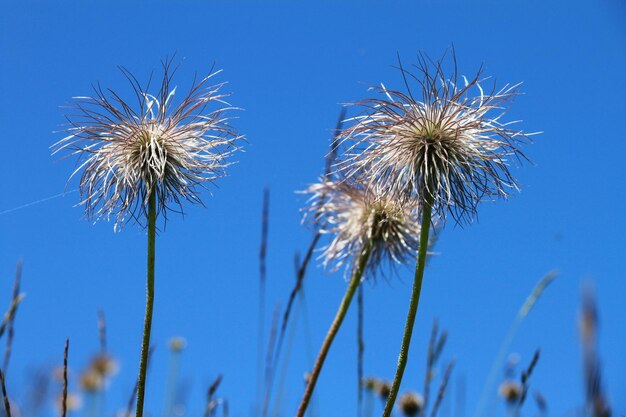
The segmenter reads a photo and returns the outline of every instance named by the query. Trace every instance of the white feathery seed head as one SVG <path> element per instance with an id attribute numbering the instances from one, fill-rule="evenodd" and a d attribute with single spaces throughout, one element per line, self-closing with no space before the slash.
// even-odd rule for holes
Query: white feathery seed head
<path id="1" fill-rule="evenodd" d="M 431 198 L 436 213 L 444 219 L 448 212 L 458 221 L 471 221 L 475 215 L 477 204 L 487 196 L 507 197 L 510 190 L 517 190 L 517 185 L 509 170 L 511 160 L 518 161 L 525 158 L 518 148 L 519 144 L 528 141 L 528 135 L 510 127 L 514 122 L 501 122 L 512 98 L 518 94 L 518 85 L 506 85 L 498 90 L 485 91 L 482 85 L 488 79 L 482 78 L 482 69 L 471 79 L 458 76 L 454 51 L 452 76 L 445 76 L 444 67 L 445 56 L 438 61 L 434 61 L 424 55 L 419 55 L 415 74 L 399 66 L 407 92 L 389 90 L 383 85 L 374 88 L 382 97 L 363 100 L 352 104 L 364 108 L 361 114 L 349 120 L 353 124 L 340 133 L 340 140 L 347 144 L 346 155 L 336 168 L 347 176 L 357 175 L 366 177 L 394 193 L 401 192 L 414 194 L 423 204 Z"/>
<path id="2" fill-rule="evenodd" d="M 163 78 L 155 95 L 150 93 L 150 81 L 144 89 L 134 76 L 124 68 L 120 69 L 130 83 L 137 100 L 129 103 L 111 89 L 104 90 L 100 85 L 94 86 L 94 96 L 75 97 L 71 106 L 72 112 L 66 116 L 70 126 L 67 130 L 69 135 L 53 145 L 54 153 L 67 150 L 79 157 L 79 165 L 70 178 L 82 171 L 79 188 L 87 217 L 97 220 L 114 216 L 116 230 L 127 221 L 134 219 L 142 225 L 151 193 L 156 193 L 157 214 L 162 213 L 165 218 L 172 204 L 182 211 L 182 200 L 201 203 L 198 191 L 225 174 L 225 169 L 230 163 L 225 159 L 237 149 L 234 142 L 241 138 L 228 123 L 227 111 L 236 109 L 224 101 L 228 95 L 220 91 L 225 83 L 209 86 L 209 80 L 221 71 L 213 72 L 193 84 L 184 98 L 174 105 L 176 88 L 172 86 L 172 79 L 176 71 L 172 66 L 172 59 L 163 63 Z"/>
<path id="3" fill-rule="evenodd" d="M 320 233 L 332 235 L 332 241 L 324 248 L 321 256 L 325 268 L 335 271 L 346 266 L 346 273 L 350 273 L 355 269 L 364 250 L 370 249 L 367 271 L 375 274 L 382 263 L 395 264 L 403 264 L 407 259 L 415 256 L 419 242 L 418 202 L 415 198 L 386 193 L 376 184 L 371 185 L 351 179 L 336 181 L 323 179 L 318 183 L 311 185 L 305 192 L 311 195 L 306 215 L 319 229 Z"/>

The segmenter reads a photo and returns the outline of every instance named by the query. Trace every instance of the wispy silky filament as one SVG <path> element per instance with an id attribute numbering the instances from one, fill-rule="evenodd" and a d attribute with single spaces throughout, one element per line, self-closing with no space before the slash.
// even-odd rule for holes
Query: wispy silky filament
<path id="1" fill-rule="evenodd" d="M 95 96 L 76 97 L 71 107 L 75 112 L 67 116 L 70 126 L 69 135 L 54 145 L 55 153 L 66 149 L 85 160 L 72 175 L 77 175 L 81 171 L 80 190 L 87 217 L 98 219 L 116 215 L 116 229 L 131 217 L 139 221 L 144 216 L 137 216 L 138 211 L 145 215 L 149 196 L 154 191 L 157 195 L 157 213 L 165 213 L 172 203 L 182 210 L 181 199 L 200 204 L 198 189 L 224 175 L 228 157 L 236 148 L 233 141 L 240 138 L 230 126 L 225 112 L 235 109 L 223 101 L 228 95 L 220 92 L 224 83 L 208 87 L 208 81 L 220 71 L 214 72 L 193 85 L 185 97 L 177 105 L 173 104 L 176 89 L 170 86 L 175 72 L 170 61 L 163 63 L 164 73 L 157 95 L 150 95 L 127 70 L 121 69 L 134 90 L 138 106 L 134 107 L 111 90 L 103 90 L 99 85 L 94 88 Z M 209 105 L 216 107 L 208 110 Z"/>
<path id="2" fill-rule="evenodd" d="M 511 129 L 511 124 L 500 121 L 512 98 L 518 94 L 519 83 L 486 93 L 481 84 L 488 80 L 482 77 L 482 69 L 471 79 L 459 78 L 455 67 L 450 78 L 444 74 L 443 60 L 435 62 L 420 54 L 416 75 L 399 66 L 407 90 L 403 92 L 387 89 L 384 85 L 372 88 L 382 96 L 363 100 L 352 104 L 362 108 L 362 114 L 352 119 L 353 125 L 341 132 L 340 139 L 349 145 L 346 155 L 338 167 L 349 175 L 358 173 L 384 185 L 389 190 L 412 193 L 422 202 L 432 195 L 435 212 L 444 217 L 448 211 L 458 221 L 472 221 L 478 202 L 488 196 L 507 197 L 510 190 L 518 188 L 509 170 L 510 159 L 525 158 L 517 146 L 529 138 L 521 131 Z M 411 85 L 416 85 L 418 91 L 413 91 Z"/>
<path id="3" fill-rule="evenodd" d="M 351 273 L 365 248 L 370 248 L 370 252 L 367 270 L 374 275 L 382 264 L 402 264 L 416 255 L 419 234 L 418 201 L 413 197 L 400 196 L 387 193 L 377 185 L 369 185 L 355 180 L 335 181 L 323 180 L 310 186 L 305 192 L 312 194 L 307 215 L 313 217 L 320 226 L 320 232 L 332 236 L 332 240 L 324 249 L 322 256 L 324 266 L 332 270 L 336 270 L 346 266 L 346 273 Z"/>

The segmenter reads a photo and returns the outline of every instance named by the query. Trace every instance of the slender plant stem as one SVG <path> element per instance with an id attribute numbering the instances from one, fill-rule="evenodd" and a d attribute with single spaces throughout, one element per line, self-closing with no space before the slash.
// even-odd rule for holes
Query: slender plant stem
<path id="1" fill-rule="evenodd" d="M 348 287 L 337 312 L 333 322 L 326 336 L 308 380 L 304 395 L 297 411 L 296 417 L 303 417 L 306 411 L 315 387 L 318 378 L 329 350 L 348 310 L 353 297 L 361 281 L 361 278 L 368 261 L 371 251 L 371 247 L 366 247 L 359 258 L 357 267 L 353 273 Z"/>
<path id="2" fill-rule="evenodd" d="M 147 268 L 147 278 L 146 305 L 140 364 L 137 389 L 137 394 L 136 417 L 143 417 L 143 410 L 146 380 L 146 374 L 148 362 L 149 351 L 154 299 L 155 254 L 156 228 L 156 194 L 153 189 L 149 198 L 148 219 L 148 245 Z"/>
<path id="3" fill-rule="evenodd" d="M 358 289 L 357 298 L 358 313 L 357 318 L 357 383 L 357 417 L 362 417 L 363 391 L 363 363 L 365 346 L 363 334 L 363 311 L 364 307 L 363 296 L 363 288 L 361 285 Z"/>
<path id="4" fill-rule="evenodd" d="M 423 210 L 417 261 L 412 292 L 409 309 L 406 322 L 395 377 L 383 413 L 383 417 L 388 417 L 391 415 L 400 386 L 408 358 L 408 354 L 416 315 L 420 296 L 428 248 L 432 211 L 433 197 L 428 195 Z"/>

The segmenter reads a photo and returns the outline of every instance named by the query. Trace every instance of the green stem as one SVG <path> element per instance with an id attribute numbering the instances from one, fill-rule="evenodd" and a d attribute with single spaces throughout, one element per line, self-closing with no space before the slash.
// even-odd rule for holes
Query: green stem
<path id="1" fill-rule="evenodd" d="M 137 388 L 137 396 L 136 417 L 143 417 L 143 411 L 148 359 L 154 300 L 155 251 L 156 231 L 156 194 L 153 189 L 149 198 L 148 219 L 148 245 L 147 268 L 147 278 L 146 305 L 140 364 Z"/>
<path id="2" fill-rule="evenodd" d="M 371 249 L 372 248 L 368 247 L 363 250 L 359 259 L 357 268 L 353 273 L 348 287 L 337 312 L 333 322 L 326 336 L 308 380 L 304 395 L 297 411 L 296 417 L 303 417 L 306 411 L 328 352 L 347 312 L 356 290 L 359 286 L 362 276 L 370 255 Z"/>
<path id="3" fill-rule="evenodd" d="M 383 413 L 383 417 L 388 417 L 391 415 L 400 386 L 408 358 L 408 354 L 416 315 L 419 302 L 428 248 L 432 212 L 433 196 L 428 196 L 423 208 L 418 255 L 410 304 L 404 331 L 395 377 Z"/>

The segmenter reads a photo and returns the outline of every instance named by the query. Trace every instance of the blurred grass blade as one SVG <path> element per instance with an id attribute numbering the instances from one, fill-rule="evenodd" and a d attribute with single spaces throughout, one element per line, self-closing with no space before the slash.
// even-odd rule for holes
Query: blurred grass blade
<path id="1" fill-rule="evenodd" d="M 502 343 L 498 353 L 492 365 L 483 389 L 473 417 L 482 417 L 486 404 L 494 388 L 498 371 L 502 368 L 506 355 L 509 350 L 514 338 L 518 331 L 521 324 L 533 308 L 547 287 L 558 275 L 558 271 L 550 271 L 537 283 L 521 307 L 505 338 Z"/>
<path id="2" fill-rule="evenodd" d="M 15 318 L 17 314 L 17 304 L 16 302 L 15 307 L 8 324 L 8 335 L 6 344 L 4 357 L 2 369 L 5 374 L 7 373 L 12 350 L 13 341 L 14 337 L 14 328 Z M 23 265 L 22 260 L 19 260 L 17 264 L 13 287 L 12 296 L 12 303 L 16 301 L 20 296 L 21 281 L 22 273 L 22 269 Z"/>
<path id="3" fill-rule="evenodd" d="M 257 335 L 257 394 L 256 392 L 257 415 L 260 415 L 264 397 L 263 382 L 264 382 L 263 375 L 263 353 L 265 341 L 265 315 L 266 293 L 266 266 L 268 239 L 269 221 L 269 204 L 270 192 L 268 186 L 264 190 L 263 195 L 261 221 L 261 240 L 259 250 L 259 287 Z"/>

